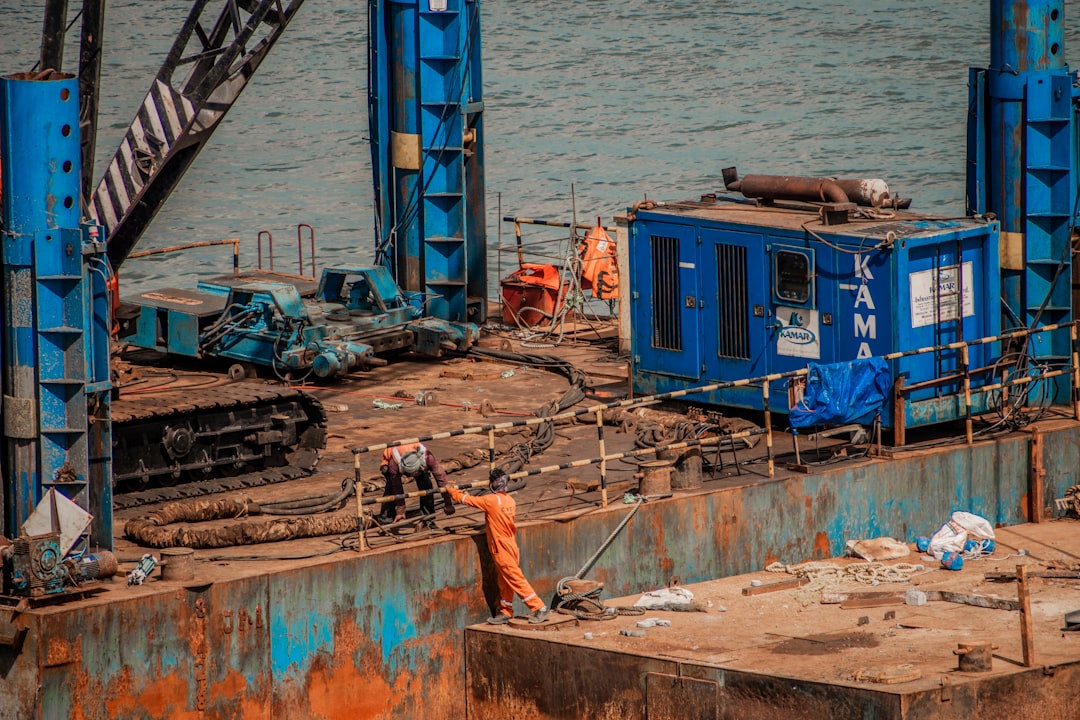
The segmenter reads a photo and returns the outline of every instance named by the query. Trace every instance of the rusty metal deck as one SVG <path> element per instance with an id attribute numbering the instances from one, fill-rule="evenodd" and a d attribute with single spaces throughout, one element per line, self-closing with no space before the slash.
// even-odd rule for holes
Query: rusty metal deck
<path id="1" fill-rule="evenodd" d="M 985 573 L 1016 570 L 1017 565 L 1071 567 L 1074 579 L 1035 579 L 1030 581 L 1033 656 L 1029 667 L 1024 666 L 1020 612 L 935 600 L 917 607 L 898 600 L 824 604 L 829 594 L 806 587 L 744 595 L 755 579 L 766 588 L 790 575 L 761 572 L 688 586 L 703 607 L 697 612 L 647 611 L 643 616 L 578 621 L 549 633 L 478 625 L 466 629 L 467 718 L 718 719 L 791 718 L 941 720 L 957 718 L 1066 720 L 1080 713 L 1080 632 L 1063 632 L 1064 614 L 1080 608 L 1080 521 L 1062 520 L 998 530 L 998 550 L 992 557 L 969 561 L 961 572 L 950 572 L 916 554 L 893 562 L 925 562 L 927 570 L 902 583 L 845 588 L 847 593 L 903 594 L 906 589 L 955 593 L 948 597 L 1018 599 L 1016 582 L 987 582 Z M 984 672 L 959 671 L 955 649 L 974 642 L 993 644 L 992 668 Z M 670 626 L 641 629 L 636 623 L 653 617 L 670 621 Z M 608 600 L 612 606 L 632 606 L 635 597 Z"/>

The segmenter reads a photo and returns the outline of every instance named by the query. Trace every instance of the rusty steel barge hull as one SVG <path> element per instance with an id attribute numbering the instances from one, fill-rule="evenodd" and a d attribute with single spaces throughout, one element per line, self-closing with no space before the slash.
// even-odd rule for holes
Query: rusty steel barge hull
<path id="1" fill-rule="evenodd" d="M 468 662 L 465 627 L 487 618 L 495 584 L 482 535 L 470 534 L 306 560 L 272 559 L 272 551 L 256 550 L 266 561 L 202 563 L 193 582 L 156 581 L 137 588 L 106 582 L 102 593 L 67 603 L 0 612 L 0 718 L 242 717 L 247 718 L 465 718 L 468 714 L 465 683 Z M 964 508 L 1004 525 L 1031 520 L 1032 434 L 1018 433 L 966 446 L 911 451 L 859 464 L 824 466 L 814 472 L 770 479 L 750 474 L 707 483 L 703 489 L 644 505 L 589 575 L 606 584 L 608 596 L 628 595 L 665 584 L 673 574 L 689 583 L 760 570 L 775 559 L 790 562 L 840 555 L 845 540 L 887 534 L 908 539 L 937 527 L 953 509 Z M 536 587 L 549 594 L 559 578 L 570 575 L 626 515 L 627 505 L 615 504 L 604 510 L 524 524 L 519 531 L 523 568 Z M 1076 480 L 1080 462 L 1080 426 L 1068 420 L 1040 425 L 1042 496 L 1059 498 Z M 538 717 L 568 717 L 555 711 Z"/>
<path id="2" fill-rule="evenodd" d="M 1062 626 L 1073 627 L 1077 582 L 1080 581 L 1080 521 L 1072 518 L 996 529 L 996 551 L 990 557 L 969 558 L 960 571 L 916 570 L 897 583 L 881 582 L 876 587 L 830 574 L 826 580 L 776 569 L 683 586 L 694 594 L 694 611 L 645 611 L 643 615 L 617 615 L 601 622 L 559 614 L 561 622 L 538 627 L 517 621 L 508 626 L 476 625 L 466 629 L 467 718 L 590 718 L 594 720 L 1073 720 L 1080 706 L 1080 636 Z M 833 558 L 803 568 L 849 568 L 864 575 L 873 567 L 856 558 Z M 886 563 L 899 581 L 918 554 Z M 609 600 L 609 607 L 632 606 L 638 596 Z M 1018 564 L 1027 572 L 1022 591 L 1015 579 Z M 908 590 L 921 597 L 907 602 Z"/>

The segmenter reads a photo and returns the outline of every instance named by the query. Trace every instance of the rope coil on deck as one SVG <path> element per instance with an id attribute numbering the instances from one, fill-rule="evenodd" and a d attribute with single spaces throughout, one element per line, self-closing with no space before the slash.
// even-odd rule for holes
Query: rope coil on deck
<path id="1" fill-rule="evenodd" d="M 795 565 L 788 565 L 778 562 L 773 562 L 764 569 L 769 572 L 780 572 L 811 579 L 811 585 L 818 584 L 822 585 L 849 580 L 865 584 L 908 582 L 912 576 L 925 570 L 925 566 L 907 563 L 888 564 L 880 562 L 857 563 L 846 565 L 823 561 L 812 561 Z"/>
<path id="2" fill-rule="evenodd" d="M 819 600 L 821 592 L 835 589 L 846 581 L 850 581 L 868 585 L 876 585 L 882 583 L 905 583 L 917 574 L 926 572 L 926 568 L 922 565 L 907 563 L 888 564 L 880 562 L 863 562 L 844 565 L 827 561 L 812 561 L 794 565 L 788 565 L 775 561 L 765 568 L 766 572 L 787 573 L 797 577 L 809 578 L 810 583 L 795 590 L 795 596 L 804 606 Z"/>
<path id="3" fill-rule="evenodd" d="M 575 577 L 568 577 L 560 580 L 557 585 L 558 606 L 555 608 L 557 612 L 585 620 L 609 620 L 619 616 L 635 616 L 644 614 L 645 609 L 631 606 L 606 606 L 600 597 L 605 585 L 601 583 L 581 580 Z"/>

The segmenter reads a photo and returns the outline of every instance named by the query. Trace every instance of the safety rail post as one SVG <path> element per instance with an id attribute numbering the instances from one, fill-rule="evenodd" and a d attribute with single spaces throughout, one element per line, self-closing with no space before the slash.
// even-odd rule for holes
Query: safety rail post
<path id="1" fill-rule="evenodd" d="M 503 254 L 502 239 L 502 222 L 497 223 L 497 280 L 499 284 L 496 288 L 500 309 L 500 318 L 505 317 L 505 313 L 506 305 L 502 290 L 501 283 L 503 278 L 502 261 Z M 502 202 L 501 191 L 497 195 L 498 216 L 502 217 Z"/>
<path id="2" fill-rule="evenodd" d="M 495 431 L 493 427 L 488 433 L 488 450 L 489 472 L 495 469 L 495 465 L 496 452 L 495 447 Z"/>
<path id="3" fill-rule="evenodd" d="M 515 238 L 519 265 L 519 269 L 523 268 L 524 263 L 523 248 L 523 242 L 521 224 L 517 219 L 514 220 Z"/>
<path id="4" fill-rule="evenodd" d="M 363 489 L 360 465 L 360 455 L 354 452 L 354 491 L 357 499 L 358 547 L 358 552 L 366 552 L 367 548 L 363 509 Z"/>
<path id="5" fill-rule="evenodd" d="M 274 258 L 272 232 L 266 230 L 260 230 L 257 235 L 257 251 L 258 255 L 257 262 L 257 269 L 262 270 L 262 239 L 265 234 L 268 240 L 269 268 L 271 272 L 274 270 Z"/>
<path id="6" fill-rule="evenodd" d="M 240 242 L 239 238 L 232 238 L 233 252 L 233 275 L 235 276 L 239 274 L 239 246 Z"/>
<path id="7" fill-rule="evenodd" d="M 894 381 L 893 392 L 893 439 L 894 445 L 902 447 L 906 442 L 906 421 L 905 398 L 904 390 L 905 384 L 905 379 L 902 374 Z"/>
<path id="8" fill-rule="evenodd" d="M 1074 419 L 1080 421 L 1080 360 L 1078 360 L 1078 333 L 1077 322 L 1073 322 L 1070 328 L 1070 332 L 1072 344 L 1072 395 L 1074 414 Z"/>
<path id="9" fill-rule="evenodd" d="M 766 443 L 768 474 L 769 479 L 775 477 L 775 467 L 773 451 L 773 436 L 771 424 L 771 413 L 769 401 L 769 381 L 767 377 L 763 382 L 762 391 L 764 418 L 764 422 L 766 430 Z"/>
<path id="10" fill-rule="evenodd" d="M 878 412 L 875 417 L 875 427 L 877 443 L 877 457 L 882 457 L 882 425 L 880 412 Z"/>
<path id="11" fill-rule="evenodd" d="M 961 348 L 961 362 L 963 369 L 963 379 L 964 397 L 963 395 L 966 434 L 966 443 L 969 445 L 973 443 L 973 420 L 971 410 L 972 405 L 971 398 L 971 382 L 969 360 L 969 347 L 965 342 Z"/>
<path id="12" fill-rule="evenodd" d="M 605 444 L 602 408 L 596 410 L 596 419 L 600 460 L 599 466 L 600 470 L 601 507 L 606 508 L 608 504 L 607 483 L 607 471 L 606 448 Z"/>
<path id="13" fill-rule="evenodd" d="M 311 277 L 315 279 L 316 275 L 315 240 L 314 229 L 310 224 L 304 223 L 297 224 L 297 242 L 299 258 L 299 275 L 303 276 L 304 272 L 303 240 L 301 232 L 301 228 L 307 228 L 310 244 L 311 272 Z"/>
<path id="14" fill-rule="evenodd" d="M 1000 375 L 1000 380 L 997 384 L 1000 386 L 1001 398 L 1001 407 L 1003 408 L 1007 407 L 1009 400 L 1009 389 L 1011 385 L 1008 382 L 1008 372 L 1006 369 L 1002 369 Z"/>

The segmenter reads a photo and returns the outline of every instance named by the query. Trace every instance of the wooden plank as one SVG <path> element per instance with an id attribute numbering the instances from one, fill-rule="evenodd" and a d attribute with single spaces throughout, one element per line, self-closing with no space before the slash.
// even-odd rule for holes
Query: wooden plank
<path id="1" fill-rule="evenodd" d="M 880 607 L 905 603 L 905 595 L 902 593 L 887 593 L 877 597 L 864 597 L 852 598 L 842 601 L 840 605 L 841 609 L 852 609 Z"/>
<path id="2" fill-rule="evenodd" d="M 491 370 L 487 369 L 467 368 L 447 368 L 440 373 L 440 377 L 469 381 L 488 381 L 498 379 L 501 377 L 502 370 L 495 369 Z"/>
<path id="3" fill-rule="evenodd" d="M 1018 601 L 1020 613 L 1022 647 L 1023 645 L 1023 663 L 1025 667 L 1032 667 L 1034 663 L 1034 649 L 1029 587 L 1028 582 L 1026 565 L 1017 565 Z"/>
<path id="4" fill-rule="evenodd" d="M 854 673 L 853 677 L 856 681 L 890 685 L 914 681 L 922 677 L 921 670 L 910 667 L 899 667 L 890 669 L 862 669 Z"/>
<path id="5" fill-rule="evenodd" d="M 1032 523 L 1039 523 L 1043 521 L 1043 514 L 1045 478 L 1045 471 L 1043 461 L 1043 443 L 1042 436 L 1037 426 L 1032 426 L 1030 454 L 1031 469 L 1030 478 L 1030 518 Z"/>
<path id="6" fill-rule="evenodd" d="M 1027 571 L 1027 578 L 1065 579 L 1075 579 L 1080 580 L 1080 571 L 1061 569 L 1057 570 L 1049 569 L 1051 570 L 1033 571 Z M 990 572 L 984 573 L 984 577 L 987 581 L 996 582 L 1014 582 L 1017 578 L 1017 573 L 1009 571 L 1002 571 L 998 572 Z"/>
<path id="7" fill-rule="evenodd" d="M 822 604 L 831 604 L 844 603 L 850 601 L 875 600 L 888 598 L 903 603 L 905 600 L 905 592 L 901 591 L 850 591 L 848 592 L 823 592 L 821 600 Z M 871 607 L 874 605 L 869 605 L 865 607 Z"/>
<path id="8" fill-rule="evenodd" d="M 753 596 L 783 590 L 794 589 L 809 583 L 809 578 L 803 577 L 799 577 L 786 580 L 754 586 L 746 587 L 742 589 L 743 596 Z"/>
<path id="9" fill-rule="evenodd" d="M 575 478 L 571 478 L 565 481 L 565 487 L 569 490 L 580 492 L 591 492 L 600 490 L 600 480 L 587 480 Z M 613 481 L 607 482 L 607 488 L 609 493 L 629 491 L 634 484 L 629 480 Z"/>
<path id="10" fill-rule="evenodd" d="M 931 590 L 926 592 L 929 600 L 941 600 L 949 602 L 991 609 L 997 609 L 1014 611 L 1020 609 L 1019 603 L 1015 600 L 979 594 Z"/>
<path id="11" fill-rule="evenodd" d="M 905 593 L 892 591 L 877 591 L 873 592 L 822 593 L 822 604 L 840 603 L 842 608 L 855 608 L 876 607 L 903 603 L 907 600 Z M 992 609 L 1019 610 L 1019 604 L 1014 600 L 985 595 L 938 590 L 926 590 L 927 600 L 943 601 Z"/>

